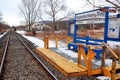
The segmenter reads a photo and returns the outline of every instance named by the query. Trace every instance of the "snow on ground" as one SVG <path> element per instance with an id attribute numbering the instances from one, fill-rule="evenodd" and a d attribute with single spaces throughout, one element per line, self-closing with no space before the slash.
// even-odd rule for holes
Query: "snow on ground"
<path id="1" fill-rule="evenodd" d="M 26 38 L 35 44 L 36 45 L 42 48 L 43 46 L 44 48 L 44 43 L 42 39 L 41 41 L 41 39 L 30 36 L 26 36 L 24 35 L 22 36 Z"/>
<path id="2" fill-rule="evenodd" d="M 6 34 L 7 32 L 2 33 L 4 34 L 0 34 L 0 38 Z"/>
<path id="3" fill-rule="evenodd" d="M 27 32 L 24 31 L 15 31 L 18 33 L 23 35 Z"/>
<path id="4" fill-rule="evenodd" d="M 106 76 L 100 76 L 96 78 L 99 80 L 111 80 L 111 78 Z"/>
<path id="5" fill-rule="evenodd" d="M 57 48 L 59 49 L 55 51 L 58 51 L 67 55 L 73 58 L 77 58 L 78 55 L 76 54 L 78 53 L 71 50 L 67 50 L 69 49 L 66 47 L 61 47 L 63 48 L 59 47 Z"/>
<path id="6" fill-rule="evenodd" d="M 105 61 L 105 65 L 110 66 L 111 66 L 112 62 L 112 60 L 110 59 L 106 59 Z M 97 62 L 94 60 L 91 61 L 93 62 L 97 65 L 101 65 L 101 60 Z"/>
<path id="7" fill-rule="evenodd" d="M 116 46 L 120 46 L 120 42 L 112 41 L 108 41 L 107 44 L 112 48 L 116 48 Z"/>

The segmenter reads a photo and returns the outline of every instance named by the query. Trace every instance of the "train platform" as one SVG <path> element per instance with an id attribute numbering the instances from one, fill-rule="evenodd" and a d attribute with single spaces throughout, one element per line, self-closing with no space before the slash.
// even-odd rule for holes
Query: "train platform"
<path id="1" fill-rule="evenodd" d="M 72 62 L 69 60 L 65 58 L 58 54 L 57 54 L 53 51 L 49 49 L 41 48 L 37 48 L 36 51 L 37 52 L 39 56 L 41 56 L 49 62 L 56 68 L 66 76 L 76 76 L 87 75 L 87 71 L 86 67 L 85 67 L 81 65 L 78 66 L 78 65 L 73 62 Z"/>
<path id="2" fill-rule="evenodd" d="M 57 53 L 59 52 L 54 51 L 54 49 L 39 48 L 36 48 L 36 52 L 37 52 L 39 56 L 41 56 L 47 61 L 51 64 L 57 69 L 65 75 L 65 76 L 89 76 L 88 74 L 90 73 L 88 72 L 92 72 L 91 73 L 90 75 L 94 75 L 103 74 L 101 69 L 101 66 L 97 67 L 95 67 L 95 64 L 91 64 L 93 65 L 90 71 L 89 70 L 88 70 L 86 66 L 81 64 L 82 65 L 77 65 L 77 64 L 73 62 L 59 54 Z M 105 73 L 104 74 L 106 75 L 110 74 L 109 76 L 111 76 L 111 75 L 110 73 L 112 70 L 112 64 L 111 66 L 105 65 L 105 70 L 104 71 Z M 120 64 L 116 64 L 116 70 L 119 70 L 120 68 Z M 101 64 L 99 63 L 97 62 L 97 64 Z"/>

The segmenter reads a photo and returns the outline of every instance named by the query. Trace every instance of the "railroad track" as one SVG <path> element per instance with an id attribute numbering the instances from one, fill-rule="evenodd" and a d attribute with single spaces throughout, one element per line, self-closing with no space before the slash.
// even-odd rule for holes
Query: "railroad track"
<path id="1" fill-rule="evenodd" d="M 55 74 L 52 74 L 50 70 L 44 65 L 31 49 L 34 49 L 32 48 L 34 47 L 30 46 L 34 44 L 30 44 L 29 41 L 27 41 L 23 38 L 17 34 L 14 33 L 16 32 L 10 31 L 9 32 L 5 37 L 0 40 L 0 43 L 3 45 L 0 45 L 0 64 L 1 62 L 0 69 L 0 80 L 57 80 L 56 76 L 53 75 Z"/>
<path id="2" fill-rule="evenodd" d="M 5 58 L 5 60 L 3 60 L 3 66 L 1 67 L 0 76 L 0 80 L 95 80 L 95 77 L 82 76 L 74 77 L 67 77 L 65 76 L 60 72 L 56 69 L 48 62 L 41 57 L 37 55 L 37 52 L 36 54 L 34 50 L 36 47 L 37 46 L 25 38 L 18 34 L 16 34 L 12 31 L 11 31 L 6 34 L 6 35 L 1 38 L 0 39 L 0 64 L 1 64 L 3 57 L 4 53 L 7 52 Z M 8 41 L 8 47 L 6 44 Z M 6 47 L 6 51 L 5 49 Z"/>

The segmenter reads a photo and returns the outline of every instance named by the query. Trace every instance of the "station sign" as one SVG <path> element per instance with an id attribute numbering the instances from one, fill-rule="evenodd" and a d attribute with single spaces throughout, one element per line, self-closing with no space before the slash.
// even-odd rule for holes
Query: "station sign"
<path id="1" fill-rule="evenodd" d="M 105 13 L 105 12 L 98 10 L 94 10 L 96 11 L 90 11 L 78 14 L 76 14 L 76 23 L 77 25 L 82 24 L 86 24 L 99 23 L 104 23 Z"/>
<path id="2" fill-rule="evenodd" d="M 95 24 L 100 23 L 104 23 L 105 22 L 104 18 L 95 18 L 97 19 L 92 19 L 84 20 L 80 20 L 76 21 L 76 23 L 77 25 L 82 24 L 93 24 L 94 23 Z"/>
<path id="3" fill-rule="evenodd" d="M 120 30 L 119 32 L 120 28 L 120 18 L 113 18 L 115 19 L 111 19 L 109 20 L 108 29 L 108 38 L 112 38 L 119 39 L 119 34 Z"/>

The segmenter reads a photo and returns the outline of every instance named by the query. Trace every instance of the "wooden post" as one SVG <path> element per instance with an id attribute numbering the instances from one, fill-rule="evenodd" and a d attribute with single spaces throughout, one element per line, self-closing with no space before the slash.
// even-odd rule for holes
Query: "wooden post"
<path id="1" fill-rule="evenodd" d="M 105 55 L 106 57 L 105 51 L 106 49 L 104 45 L 102 45 L 103 50 L 102 55 L 102 61 L 101 65 L 102 63 L 101 67 L 101 71 L 104 75 L 105 65 Z"/>
<path id="2" fill-rule="evenodd" d="M 56 48 L 58 48 L 58 36 L 54 37 L 56 38 Z"/>
<path id="3" fill-rule="evenodd" d="M 111 78 L 111 80 L 115 80 L 116 67 L 116 58 L 113 58 L 112 65 Z"/>
<path id="4" fill-rule="evenodd" d="M 82 47 L 79 43 L 78 48 L 78 62 L 77 60 L 78 63 L 76 64 L 80 65 L 81 63 L 81 47 Z"/>
<path id="5" fill-rule="evenodd" d="M 70 36 L 67 36 L 66 43 L 66 45 L 67 47 L 70 42 Z"/>
<path id="6" fill-rule="evenodd" d="M 91 60 L 88 59 L 88 76 L 90 77 L 92 74 L 92 64 Z"/>
<path id="7" fill-rule="evenodd" d="M 44 48 L 46 48 L 46 37 L 44 37 Z"/>
<path id="8" fill-rule="evenodd" d="M 83 56 L 86 68 L 88 69 L 88 66 L 87 57 L 82 46 L 83 45 L 78 44 L 78 65 L 81 64 L 81 54 Z"/>
<path id="9" fill-rule="evenodd" d="M 117 57 L 119 57 L 118 61 L 120 62 L 120 55 Z"/>
<path id="10" fill-rule="evenodd" d="M 92 60 L 95 56 L 95 54 L 92 49 L 91 50 L 89 45 L 88 47 L 87 59 L 88 65 L 88 76 L 90 77 L 92 74 Z"/>
<path id="11" fill-rule="evenodd" d="M 47 36 L 45 37 L 44 38 L 44 48 L 48 49 L 49 45 L 49 37 Z"/>

